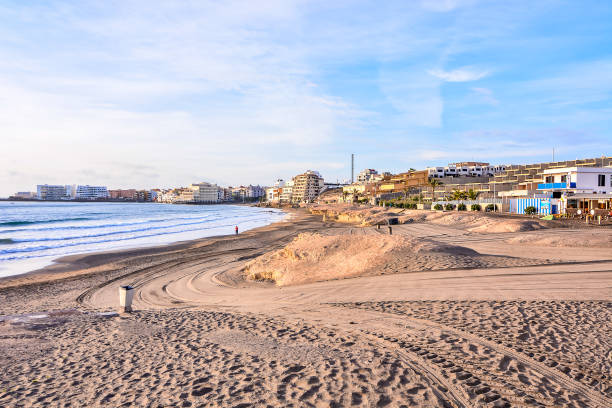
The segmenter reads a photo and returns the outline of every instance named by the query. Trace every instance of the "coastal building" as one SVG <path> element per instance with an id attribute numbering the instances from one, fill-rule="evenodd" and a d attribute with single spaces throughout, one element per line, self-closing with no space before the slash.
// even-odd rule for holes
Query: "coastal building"
<path id="1" fill-rule="evenodd" d="M 191 184 L 189 188 L 192 192 L 192 194 L 187 193 L 183 194 L 181 200 L 185 199 L 189 196 L 192 196 L 191 202 L 202 203 L 215 203 L 219 202 L 219 187 L 215 184 L 204 182 L 195 184 Z M 182 201 L 185 202 L 190 202 L 188 201 Z"/>
<path id="2" fill-rule="evenodd" d="M 450 163 L 449 165 L 440 167 L 428 167 L 427 170 L 429 178 L 464 177 L 491 177 L 506 170 L 506 165 L 497 165 L 493 166 L 485 162 L 459 162 L 457 163 Z"/>
<path id="3" fill-rule="evenodd" d="M 180 204 L 195 203 L 195 197 L 197 193 L 192 189 L 190 188 L 186 188 L 179 191 L 177 195 L 171 202 L 175 204 Z"/>
<path id="4" fill-rule="evenodd" d="M 268 187 L 265 191 L 266 195 L 266 201 L 267 201 L 271 203 L 278 203 L 280 200 L 283 189 L 284 185 L 285 187 L 285 182 L 281 179 L 277 179 L 272 187 Z"/>
<path id="5" fill-rule="evenodd" d="M 282 203 L 288 203 L 292 202 L 294 184 L 294 180 L 288 180 L 282 188 L 282 190 L 280 194 L 280 200 L 278 200 Z"/>
<path id="6" fill-rule="evenodd" d="M 163 190 L 157 194 L 157 202 L 166 203 L 174 203 L 178 201 L 181 194 L 183 190 L 186 190 L 183 188 L 178 188 L 174 189 L 171 189 Z"/>
<path id="7" fill-rule="evenodd" d="M 149 191 L 149 200 L 146 201 L 156 202 L 158 196 L 161 191 L 162 190 L 157 189 L 153 189 Z"/>
<path id="8" fill-rule="evenodd" d="M 378 172 L 374 169 L 364 169 L 358 174 L 357 178 L 357 182 L 360 183 L 368 183 L 372 181 L 378 174 Z"/>
<path id="9" fill-rule="evenodd" d="M 427 170 L 423 170 L 419 171 L 411 171 L 388 176 L 374 186 L 370 189 L 376 191 L 381 194 L 398 193 L 406 193 L 410 191 L 424 187 L 428 185 L 429 177 Z"/>
<path id="10" fill-rule="evenodd" d="M 560 195 L 561 193 L 576 194 L 612 194 L 612 167 L 567 167 L 548 169 L 543 171 L 543 183 L 539 183 L 537 187 L 538 191 Z"/>
<path id="11" fill-rule="evenodd" d="M 120 200 L 133 201 L 137 200 L 138 195 L 136 189 L 114 189 L 108 191 L 109 195 L 109 198 L 113 200 Z"/>
<path id="12" fill-rule="evenodd" d="M 74 192 L 74 199 L 81 200 L 94 200 L 105 199 L 109 198 L 109 194 L 106 186 L 77 185 L 73 190 Z"/>
<path id="13" fill-rule="evenodd" d="M 320 194 L 324 186 L 324 180 L 320 173 L 316 171 L 309 170 L 304 173 L 296 176 L 292 179 L 294 183 L 292 193 L 291 202 L 296 203 L 306 203 L 313 202 L 316 197 Z"/>
<path id="14" fill-rule="evenodd" d="M 45 184 L 43 185 L 37 185 L 37 191 L 36 195 L 38 200 L 67 200 L 71 199 L 70 191 L 69 186 L 63 185 L 51 185 Z"/>
<path id="15" fill-rule="evenodd" d="M 247 198 L 252 199 L 258 199 L 264 196 L 265 196 L 265 188 L 261 186 L 257 185 L 256 186 L 250 185 L 247 188 Z"/>
<path id="16" fill-rule="evenodd" d="M 10 198 L 25 200 L 36 199 L 37 197 L 37 193 L 35 192 L 18 192 L 9 197 Z"/>

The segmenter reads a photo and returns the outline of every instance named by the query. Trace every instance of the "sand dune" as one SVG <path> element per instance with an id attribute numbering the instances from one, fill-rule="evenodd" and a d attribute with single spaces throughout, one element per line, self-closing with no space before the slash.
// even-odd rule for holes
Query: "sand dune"
<path id="1" fill-rule="evenodd" d="M 547 261 L 524 258 L 502 256 L 486 256 L 466 247 L 397 235 L 385 235 L 381 233 L 365 235 L 355 235 L 338 233 L 334 235 L 323 235 L 314 233 L 300 235 L 284 248 L 261 256 L 247 263 L 244 269 L 248 279 L 273 281 L 279 286 L 284 286 L 309 283 L 326 280 L 386 274 L 457 268 L 477 268 L 543 264 Z"/>
<path id="2" fill-rule="evenodd" d="M 341 222 L 357 223 L 363 226 L 369 226 L 381 223 L 386 225 L 388 218 L 398 218 L 399 223 L 424 222 L 452 226 L 456 228 L 474 232 L 488 233 L 531 231 L 546 228 L 547 223 L 537 219 L 531 219 L 504 217 L 478 212 L 438 211 L 411 210 L 365 206 L 359 206 L 347 204 L 327 204 L 323 205 L 314 205 L 308 208 L 313 214 L 324 215 L 328 218 Z"/>

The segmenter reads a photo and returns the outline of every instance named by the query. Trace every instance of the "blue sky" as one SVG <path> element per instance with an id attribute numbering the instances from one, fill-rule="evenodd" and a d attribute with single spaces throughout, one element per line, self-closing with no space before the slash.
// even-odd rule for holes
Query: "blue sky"
<path id="1" fill-rule="evenodd" d="M 34 188 L 37 183 L 82 183 L 141 188 L 178 186 L 205 179 L 225 185 L 243 183 L 271 184 L 275 178 L 288 178 L 307 169 L 318 169 L 327 180 L 346 179 L 350 171 L 350 153 L 355 153 L 357 170 L 368 167 L 395 172 L 470 159 L 502 163 L 549 161 L 553 146 L 559 159 L 612 155 L 612 1 L 496 1 L 456 0 L 383 2 L 282 0 L 209 2 L 88 1 L 0 1 L 0 196 Z"/>

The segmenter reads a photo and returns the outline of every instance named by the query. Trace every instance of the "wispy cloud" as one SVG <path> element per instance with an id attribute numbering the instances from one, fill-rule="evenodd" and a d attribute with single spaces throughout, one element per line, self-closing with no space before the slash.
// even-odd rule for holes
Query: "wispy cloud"
<path id="1" fill-rule="evenodd" d="M 428 71 L 429 74 L 444 81 L 449 82 L 466 82 L 475 81 L 483 78 L 490 74 L 488 71 L 475 70 L 467 67 L 462 68 L 448 71 L 446 71 L 439 69 L 433 69 Z"/>

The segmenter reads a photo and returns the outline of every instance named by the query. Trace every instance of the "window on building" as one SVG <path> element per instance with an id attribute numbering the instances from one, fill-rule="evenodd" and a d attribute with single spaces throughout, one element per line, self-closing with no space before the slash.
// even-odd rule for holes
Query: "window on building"
<path id="1" fill-rule="evenodd" d="M 605 175 L 600 175 L 602 174 L 598 175 L 598 186 L 603 187 L 601 186 L 605 186 Z"/>
<path id="2" fill-rule="evenodd" d="M 562 183 L 566 183 L 567 181 L 567 175 L 562 175 L 561 177 L 561 181 Z"/>
<path id="3" fill-rule="evenodd" d="M 554 176 L 546 176 L 545 179 L 545 183 L 553 183 L 554 181 Z"/>

